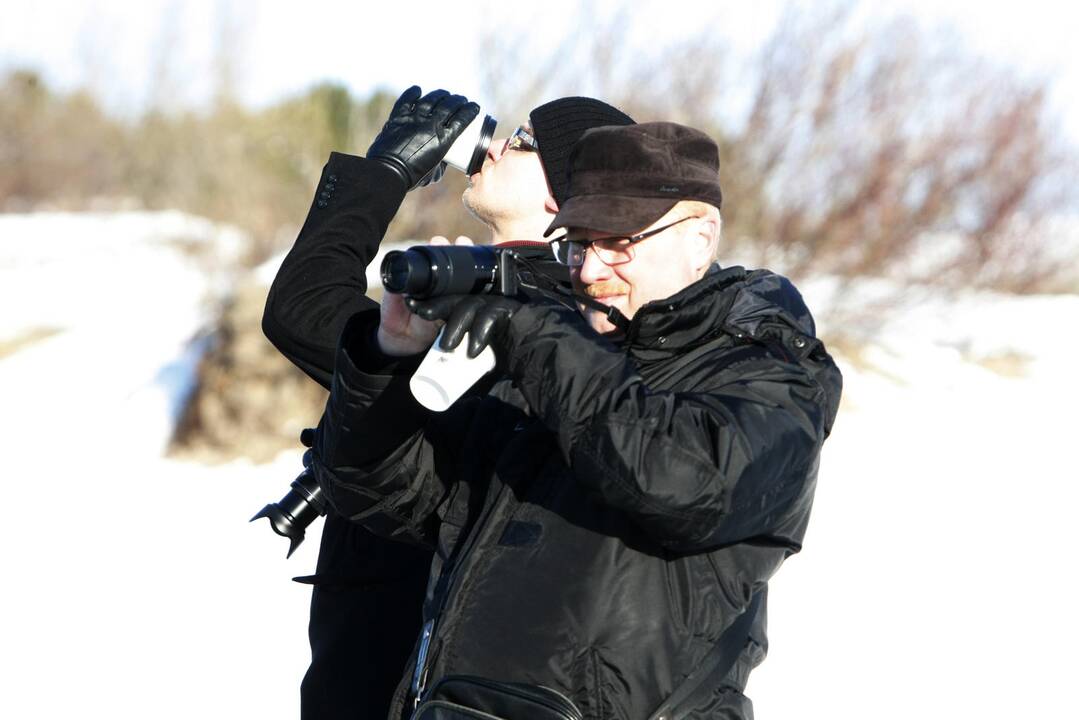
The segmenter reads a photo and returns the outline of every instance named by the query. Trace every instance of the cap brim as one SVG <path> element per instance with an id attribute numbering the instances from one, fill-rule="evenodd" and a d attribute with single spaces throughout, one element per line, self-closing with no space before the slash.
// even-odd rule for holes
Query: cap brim
<path id="1" fill-rule="evenodd" d="M 614 195 L 582 195 L 569 198 L 562 206 L 545 232 L 544 238 L 559 228 L 582 228 L 615 234 L 630 234 L 649 226 L 675 206 L 680 199 L 631 197 Z"/>

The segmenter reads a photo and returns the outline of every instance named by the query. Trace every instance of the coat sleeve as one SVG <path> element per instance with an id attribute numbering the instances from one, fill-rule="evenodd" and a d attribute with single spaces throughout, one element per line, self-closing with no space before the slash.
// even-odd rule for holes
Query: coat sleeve
<path id="1" fill-rule="evenodd" d="M 328 389 L 332 378 L 337 341 L 348 318 L 355 313 L 376 306 L 367 296 L 366 268 L 375 256 L 387 227 L 399 208 L 405 193 L 395 175 L 380 163 L 340 153 L 332 153 L 324 168 L 306 220 L 293 247 L 284 259 L 269 291 L 262 321 L 263 332 L 277 349 L 313 379 Z"/>
<path id="2" fill-rule="evenodd" d="M 507 367 L 534 411 L 555 434 L 575 480 L 587 486 L 600 500 L 625 512 L 649 535 L 673 552 L 691 552 L 754 538 L 797 544 L 802 533 L 790 524 L 803 524 L 808 514 L 817 461 L 824 434 L 823 392 L 801 367 L 772 356 L 764 346 L 747 347 L 737 363 L 727 363 L 719 353 L 687 353 L 683 370 L 696 381 L 682 392 L 651 389 L 621 349 L 595 335 L 575 311 L 543 304 L 528 304 L 513 316 L 504 347 Z"/>
<path id="3" fill-rule="evenodd" d="M 373 338 L 379 317 L 377 308 L 350 318 L 342 334 L 328 402 L 316 434 L 311 468 L 335 512 L 383 537 L 428 546 L 436 545 L 438 523 L 436 511 L 447 493 L 450 470 L 456 462 L 455 453 L 460 444 L 453 428 L 461 429 L 467 421 L 468 405 L 437 415 L 417 404 L 407 384 L 422 356 L 394 360 L 381 355 Z"/>

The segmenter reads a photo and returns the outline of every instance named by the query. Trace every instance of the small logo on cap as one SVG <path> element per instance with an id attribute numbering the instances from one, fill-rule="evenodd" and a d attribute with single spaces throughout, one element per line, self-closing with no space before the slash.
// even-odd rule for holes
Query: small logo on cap
<path id="1" fill-rule="evenodd" d="M 672 193 L 676 193 L 680 192 L 680 188 L 676 186 L 664 185 L 659 186 L 659 192 Z"/>

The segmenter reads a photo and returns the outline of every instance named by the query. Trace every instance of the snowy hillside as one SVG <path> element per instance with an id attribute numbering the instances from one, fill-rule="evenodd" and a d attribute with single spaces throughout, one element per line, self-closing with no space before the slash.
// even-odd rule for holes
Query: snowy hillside
<path id="1" fill-rule="evenodd" d="M 161 458 L 173 421 L 189 385 L 208 316 L 206 301 L 228 284 L 228 276 L 208 272 L 191 246 L 206 245 L 225 255 L 236 250 L 234 233 L 177 213 L 0 216 L 0 465 L 7 492 L 3 524 L 4 611 L 0 616 L 0 669 L 6 718 L 296 718 L 299 685 L 307 661 L 306 624 L 309 589 L 288 580 L 313 569 L 319 527 L 291 560 L 285 560 L 286 542 L 248 517 L 283 494 L 299 468 L 299 453 L 286 453 L 271 465 L 200 466 Z M 758 718 L 1077 718 L 1079 707 L 1068 688 L 1079 665 L 1079 582 L 1071 549 L 1079 487 L 1074 451 L 1079 397 L 1073 371 L 1079 351 L 1079 296 L 1020 298 L 970 294 L 953 301 L 922 302 L 884 324 L 877 342 L 839 358 L 847 380 L 843 407 L 822 462 L 814 514 L 803 553 L 791 559 L 773 582 L 770 603 L 771 654 L 750 680 Z M 804 287 L 811 307 L 829 291 L 824 281 Z"/>

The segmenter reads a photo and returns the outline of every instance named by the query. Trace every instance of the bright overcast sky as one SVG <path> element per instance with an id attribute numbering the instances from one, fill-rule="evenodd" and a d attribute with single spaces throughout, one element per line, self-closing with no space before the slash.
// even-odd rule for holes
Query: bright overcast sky
<path id="1" fill-rule="evenodd" d="M 55 88 L 91 87 L 112 110 L 133 114 L 164 93 L 178 103 L 203 101 L 211 93 L 215 39 L 221 27 L 231 27 L 240 96 L 249 103 L 263 104 L 327 79 L 342 81 L 360 95 L 380 85 L 396 92 L 414 82 L 426 88 L 441 86 L 475 97 L 479 54 L 471 42 L 479 28 L 506 27 L 515 33 L 526 27 L 541 41 L 556 41 L 563 23 L 582 0 L 545 0 L 541 3 L 478 2 L 439 3 L 405 0 L 383 3 L 267 0 L 0 0 L 0 72 L 16 67 L 37 68 Z M 879 0 L 866 7 L 905 9 L 929 26 L 945 21 L 955 26 L 973 50 L 1032 72 L 1049 72 L 1055 76 L 1052 98 L 1070 135 L 1079 143 L 1079 45 L 1073 36 L 1079 21 L 1071 3 L 1031 0 L 1020 3 L 965 0 Z M 706 3 L 671 0 L 635 0 L 628 43 L 639 43 L 653 37 L 666 44 L 706 23 L 737 52 L 751 52 L 769 30 L 783 3 L 778 0 L 716 0 Z M 171 68 L 167 84 L 161 82 L 158 70 L 167 57 Z M 594 0 L 600 14 L 617 5 L 609 0 Z M 507 83 L 514 80 L 513 68 L 506 68 Z"/>

